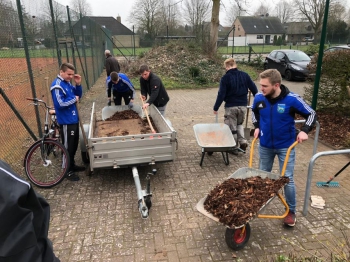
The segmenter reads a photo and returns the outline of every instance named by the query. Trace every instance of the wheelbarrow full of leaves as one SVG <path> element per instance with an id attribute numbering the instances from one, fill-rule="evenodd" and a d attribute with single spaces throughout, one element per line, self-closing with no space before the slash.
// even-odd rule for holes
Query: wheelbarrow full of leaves
<path id="1" fill-rule="evenodd" d="M 293 143 L 288 150 L 282 170 L 281 174 L 275 174 L 257 169 L 252 168 L 252 163 L 254 148 L 254 144 L 257 139 L 255 138 L 252 143 L 250 155 L 249 167 L 240 168 L 230 176 L 222 183 L 216 186 L 207 196 L 203 198 L 197 203 L 196 207 L 199 212 L 212 219 L 223 224 L 227 227 L 225 234 L 225 240 L 228 246 L 234 250 L 240 250 L 246 245 L 249 239 L 251 230 L 249 222 L 256 217 L 261 218 L 269 218 L 282 219 L 286 217 L 290 209 L 280 191 L 289 181 L 289 178 L 283 176 L 285 172 L 291 150 L 295 147 L 298 142 Z M 265 207 L 277 196 L 285 207 L 285 212 L 281 215 L 274 215 L 262 214 Z"/>

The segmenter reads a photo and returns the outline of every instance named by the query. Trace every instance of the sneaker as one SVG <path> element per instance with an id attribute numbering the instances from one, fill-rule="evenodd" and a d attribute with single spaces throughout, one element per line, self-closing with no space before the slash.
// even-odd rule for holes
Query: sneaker
<path id="1" fill-rule="evenodd" d="M 240 149 L 242 149 L 245 153 L 247 146 L 248 148 L 248 144 L 247 143 L 243 143 L 241 144 L 240 145 Z"/>
<path id="2" fill-rule="evenodd" d="M 289 211 L 288 215 L 284 218 L 284 224 L 288 226 L 293 227 L 295 225 L 296 221 L 296 217 L 295 213 L 294 213 L 290 211 Z"/>
<path id="3" fill-rule="evenodd" d="M 75 165 L 69 169 L 73 170 L 71 171 L 78 172 L 85 171 L 86 167 L 85 169 L 85 166 L 79 166 Z"/>
<path id="4" fill-rule="evenodd" d="M 80 180 L 79 176 L 74 173 L 73 171 L 69 171 L 66 175 L 66 178 L 71 181 L 78 181 Z"/>

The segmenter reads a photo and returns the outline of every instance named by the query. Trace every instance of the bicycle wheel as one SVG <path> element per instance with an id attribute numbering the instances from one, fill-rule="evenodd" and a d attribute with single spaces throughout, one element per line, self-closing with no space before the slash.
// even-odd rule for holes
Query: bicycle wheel
<path id="1" fill-rule="evenodd" d="M 48 188 L 52 187 L 60 183 L 64 178 L 69 166 L 69 158 L 67 149 L 63 145 L 57 141 L 52 139 L 48 139 L 43 141 L 39 140 L 32 145 L 27 152 L 24 163 L 25 163 L 25 171 L 27 176 L 32 183 L 39 187 Z"/>

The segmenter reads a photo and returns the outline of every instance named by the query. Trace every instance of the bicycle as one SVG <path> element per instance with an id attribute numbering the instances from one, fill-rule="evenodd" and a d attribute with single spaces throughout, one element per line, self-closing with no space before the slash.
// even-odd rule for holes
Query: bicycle
<path id="1" fill-rule="evenodd" d="M 45 113 L 44 134 L 42 138 L 32 144 L 26 153 L 24 160 L 24 166 L 26 174 L 29 180 L 38 187 L 49 188 L 59 184 L 64 178 L 68 170 L 69 164 L 69 154 L 67 150 L 59 140 L 59 125 L 56 120 L 54 109 L 48 106 L 45 101 L 34 98 L 27 98 L 27 100 L 33 101 L 32 105 L 45 107 Z M 49 123 L 49 116 L 51 116 L 51 123 Z"/>

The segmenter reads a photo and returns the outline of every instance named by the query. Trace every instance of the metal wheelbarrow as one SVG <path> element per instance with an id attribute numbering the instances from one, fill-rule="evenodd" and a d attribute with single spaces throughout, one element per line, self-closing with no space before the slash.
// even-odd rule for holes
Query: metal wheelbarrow
<path id="1" fill-rule="evenodd" d="M 196 139 L 198 144 L 202 149 L 202 154 L 200 164 L 202 167 L 203 160 L 206 152 L 211 155 L 215 152 L 221 152 L 226 165 L 230 165 L 229 164 L 228 152 L 232 150 L 232 148 L 236 146 L 236 143 L 233 136 L 229 126 L 223 123 L 218 123 L 217 116 L 216 114 L 216 123 L 204 124 L 197 124 L 193 126 L 194 131 Z M 224 151 L 226 154 L 225 156 Z"/>
<path id="2" fill-rule="evenodd" d="M 251 230 L 249 223 L 252 220 L 256 217 L 261 218 L 271 218 L 280 219 L 285 218 L 288 214 L 289 208 L 283 196 L 279 192 L 274 196 L 272 197 L 260 208 L 255 217 L 248 218 L 245 224 L 240 225 L 232 227 L 225 225 L 227 228 L 225 234 L 225 240 L 227 245 L 232 249 L 237 251 L 243 248 L 247 243 L 249 241 Z M 269 178 L 275 180 L 284 175 L 287 165 L 289 157 L 291 150 L 295 147 L 298 142 L 297 141 L 290 146 L 288 150 L 282 170 L 281 174 L 274 174 L 264 171 L 257 169 L 252 169 L 252 163 L 254 148 L 254 144 L 257 140 L 255 137 L 251 145 L 249 167 L 240 168 L 235 172 L 227 178 L 243 179 L 252 177 L 259 176 L 263 178 Z M 280 215 L 272 215 L 260 214 L 265 208 L 276 196 L 280 199 L 285 208 L 284 214 Z M 197 203 L 196 207 L 199 212 L 215 221 L 219 222 L 219 218 L 216 217 L 207 211 L 206 211 L 204 207 L 204 203 L 207 197 L 207 195 Z"/>

